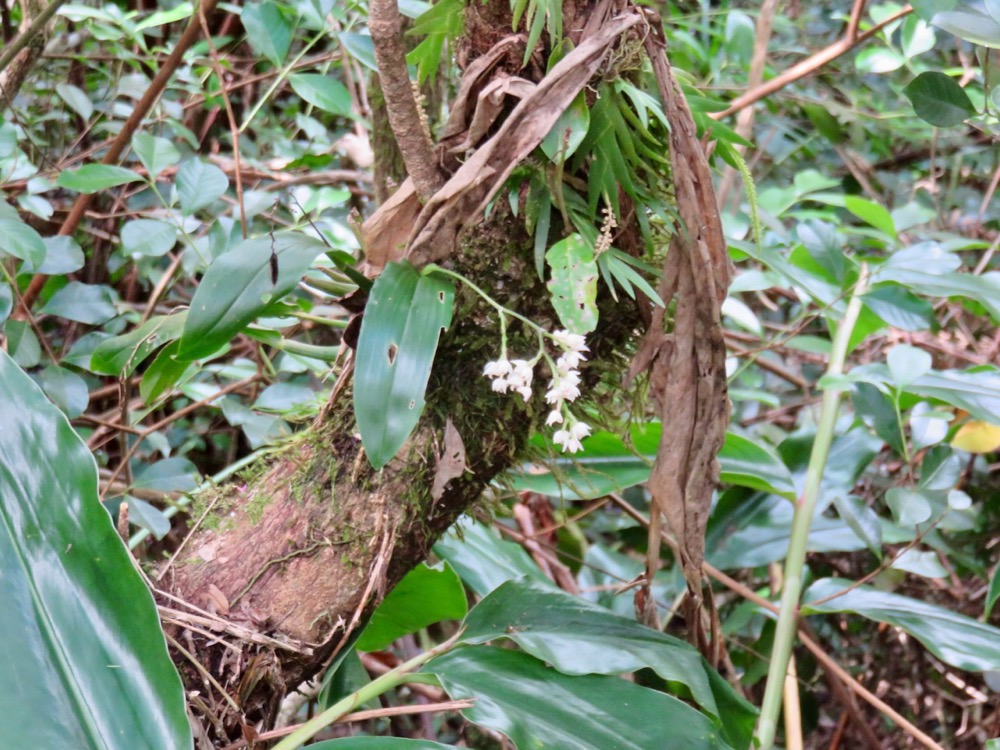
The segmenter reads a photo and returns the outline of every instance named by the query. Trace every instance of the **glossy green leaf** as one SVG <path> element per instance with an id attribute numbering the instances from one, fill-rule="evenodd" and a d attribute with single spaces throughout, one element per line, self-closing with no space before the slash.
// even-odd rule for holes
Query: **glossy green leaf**
<path id="1" fill-rule="evenodd" d="M 549 249 L 545 256 L 551 271 L 551 277 L 547 284 L 552 296 L 552 303 L 564 327 L 571 333 L 584 334 L 591 332 L 596 327 L 598 316 L 596 301 L 598 271 L 592 248 L 580 234 L 573 234 L 558 242 Z"/>
<path id="2" fill-rule="evenodd" d="M 194 371 L 197 367 L 188 362 L 178 361 L 175 356 L 179 347 L 179 341 L 175 340 L 161 350 L 143 374 L 139 389 L 141 398 L 147 403 L 155 402 L 165 392 L 176 384 L 188 370 Z"/>
<path id="3" fill-rule="evenodd" d="M 505 582 L 475 606 L 466 619 L 462 643 L 480 644 L 501 638 L 510 638 L 528 653 L 567 675 L 601 674 L 611 675 L 651 668 L 667 682 L 685 685 L 696 703 L 707 713 L 715 718 L 729 741 L 738 746 L 748 744 L 756 711 L 747 703 L 740 701 L 728 685 L 721 688 L 710 679 L 710 669 L 695 649 L 685 642 L 641 625 L 632 618 L 623 617 L 568 593 L 524 579 Z M 726 704 L 736 701 L 741 710 L 729 709 L 725 716 L 720 711 L 713 688 L 723 690 Z"/>
<path id="4" fill-rule="evenodd" d="M 266 308 L 293 290 L 316 258 L 327 249 L 321 241 L 300 233 L 282 232 L 241 242 L 215 260 L 204 275 L 192 300 L 176 357 L 180 361 L 191 361 L 213 354 L 256 318 Z M 273 278 L 272 252 L 277 259 L 277 279 Z"/>
<path id="5" fill-rule="evenodd" d="M 433 567 L 422 563 L 407 574 L 401 582 L 392 590 L 375 611 L 355 647 L 360 651 L 377 651 L 385 648 L 398 638 L 438 622 L 463 618 L 467 611 L 467 602 L 464 588 L 457 574 L 446 561 Z"/>
<path id="6" fill-rule="evenodd" d="M 6 321 L 13 309 L 14 299 L 13 292 L 9 284 L 0 281 L 0 325 Z"/>
<path id="7" fill-rule="evenodd" d="M 183 328 L 187 315 L 186 311 L 164 316 L 153 316 L 143 324 L 128 333 L 105 340 L 96 347 L 91 357 L 90 367 L 94 372 L 127 377 L 150 355 L 158 348 L 178 338 Z"/>
<path id="8" fill-rule="evenodd" d="M 568 676 L 549 668 L 528 654 L 484 646 L 457 649 L 436 658 L 426 665 L 425 670 L 435 673 L 452 699 L 475 698 L 475 706 L 462 712 L 468 719 L 504 733 L 519 748 L 571 748 L 577 750 L 663 750 L 665 746 L 695 750 L 722 750 L 729 747 L 709 719 L 678 699 L 615 677 L 593 675 Z M 669 727 L 669 741 L 664 734 Z"/>
<path id="9" fill-rule="evenodd" d="M 122 249 L 124 253 L 134 258 L 147 257 L 159 257 L 170 251 L 177 242 L 178 230 L 176 226 L 161 221 L 146 219 L 136 219 L 124 224 L 121 231 Z"/>
<path id="10" fill-rule="evenodd" d="M 42 309 L 43 313 L 57 316 L 69 320 L 92 325 L 98 325 L 106 322 L 117 315 L 116 301 L 118 296 L 107 286 L 87 284 L 73 281 L 68 284 L 53 295 Z"/>
<path id="11" fill-rule="evenodd" d="M 804 595 L 803 614 L 850 612 L 901 628 L 917 639 L 936 656 L 954 667 L 971 671 L 1000 671 L 1000 630 L 944 608 L 909 597 L 864 586 L 857 587 L 829 601 L 814 605 L 807 603 L 821 600 L 854 585 L 849 579 L 829 578 L 816 581 Z"/>
<path id="12" fill-rule="evenodd" d="M 162 539 L 169 533 L 171 526 L 169 518 L 161 511 L 147 502 L 126 494 L 125 500 L 128 504 L 129 519 L 130 523 L 148 531 L 157 539 Z"/>
<path id="13" fill-rule="evenodd" d="M 289 76 L 289 81 L 294 91 L 305 101 L 326 112 L 344 117 L 350 117 L 352 113 L 352 101 L 349 90 L 339 81 L 327 75 L 317 74 L 293 74 Z"/>
<path id="14" fill-rule="evenodd" d="M 176 164 L 180 161 L 181 155 L 174 145 L 167 139 L 150 135 L 144 132 L 139 132 L 132 138 L 132 147 L 133 151 L 148 172 L 150 179 L 154 178 L 167 168 Z"/>
<path id="15" fill-rule="evenodd" d="M 990 619 L 989 618 L 994 606 L 1000 597 L 1000 565 L 997 565 L 994 569 L 990 582 L 987 594 L 984 612 L 984 620 Z"/>
<path id="16" fill-rule="evenodd" d="M 196 489 L 200 481 L 200 475 L 196 467 L 189 459 L 181 457 L 169 457 L 143 467 L 136 475 L 133 483 L 133 487 L 163 492 L 190 492 Z"/>
<path id="17" fill-rule="evenodd" d="M 40 362 L 41 347 L 29 323 L 25 321 L 9 320 L 4 325 L 7 351 L 19 367 L 28 368 L 36 366 Z"/>
<path id="18" fill-rule="evenodd" d="M 189 215 L 211 204 L 222 196 L 228 188 L 228 179 L 223 171 L 215 165 L 193 158 L 183 163 L 176 173 L 176 189 L 182 210 L 185 215 Z"/>
<path id="19" fill-rule="evenodd" d="M 566 110 L 562 113 L 549 133 L 543 140 L 541 144 L 541 149 L 550 160 L 555 161 L 569 158 L 577 149 L 584 138 L 589 127 L 590 119 L 590 111 L 587 104 L 585 91 L 581 91 Z"/>
<path id="20" fill-rule="evenodd" d="M 85 261 L 83 252 L 79 244 L 74 238 L 67 236 L 52 236 L 43 238 L 43 242 L 45 246 L 45 256 L 44 261 L 39 267 L 35 268 L 35 272 L 47 275 L 62 275 L 76 271 L 83 267 Z"/>
<path id="21" fill-rule="evenodd" d="M 878 516 L 861 498 L 854 495 L 838 495 L 833 498 L 833 504 L 841 518 L 858 536 L 865 544 L 872 553 L 881 558 L 882 529 Z"/>
<path id="22" fill-rule="evenodd" d="M 864 305 L 890 326 L 912 332 L 925 330 L 931 327 L 934 316 L 933 308 L 930 303 L 916 296 L 906 288 L 892 284 L 887 284 L 872 289 L 862 297 Z"/>
<path id="23" fill-rule="evenodd" d="M 56 83 L 56 91 L 62 100 L 75 112 L 84 120 L 89 120 L 94 110 L 93 104 L 87 94 L 76 86 L 63 82 Z"/>
<path id="24" fill-rule="evenodd" d="M 240 17 L 250 43 L 254 50 L 268 58 L 275 66 L 280 66 L 289 51 L 293 30 L 292 24 L 287 20 L 277 4 L 267 1 L 249 4 L 244 7 Z"/>
<path id="25" fill-rule="evenodd" d="M 531 491 L 566 499 L 593 499 L 640 484 L 648 479 L 655 459 L 661 434 L 661 424 L 655 422 L 642 426 L 632 426 L 628 446 L 618 434 L 601 431 L 588 438 L 583 451 L 570 458 L 554 457 L 543 464 L 533 464 L 508 473 L 514 489 Z M 771 492 L 793 499 L 796 494 L 790 473 L 778 456 L 760 444 L 734 433 L 727 433 L 719 458 L 721 466 L 721 481 Z"/>
<path id="26" fill-rule="evenodd" d="M 853 214 L 866 223 L 891 237 L 896 237 L 896 229 L 891 214 L 881 205 L 865 199 L 849 195 L 844 200 L 845 207 Z"/>
<path id="27" fill-rule="evenodd" d="M 1000 48 L 1000 19 L 990 12 L 984 3 L 967 0 L 962 0 L 957 3 L 948 2 L 944 8 L 933 14 L 930 20 L 933 25 L 960 38 L 978 45 L 994 48 Z"/>
<path id="28" fill-rule="evenodd" d="M 33 268 L 37 268 L 44 262 L 46 254 L 46 247 L 40 235 L 33 228 L 16 218 L 12 219 L 0 218 L 0 251 L 7 254 L 25 261 Z"/>
<path id="29" fill-rule="evenodd" d="M 97 495 L 97 469 L 91 454 L 64 417 L 6 354 L 0 351 L 0 390 L 9 397 L 0 399 L 0 529 L 0 587 L 5 605 L 0 608 L 0 658 L 9 675 L 17 675 L 16 687 L 0 693 L 0 732 L 9 747 L 113 750 L 192 748 L 181 683 L 169 658 L 152 597 L 138 575 Z"/>
<path id="30" fill-rule="evenodd" d="M 89 164 L 73 170 L 67 170 L 60 173 L 56 183 L 61 187 L 88 194 L 125 184 L 142 180 L 141 176 L 132 170 L 116 166 L 100 164 Z"/>
<path id="31" fill-rule="evenodd" d="M 903 89 L 903 93 L 910 101 L 918 117 L 936 127 L 950 127 L 958 125 L 976 114 L 976 110 L 968 95 L 954 79 L 940 71 L 925 71 L 919 75 Z"/>
<path id="32" fill-rule="evenodd" d="M 967 411 L 978 419 L 993 423 L 1000 412 L 1000 371 L 993 369 L 976 372 L 947 371 L 933 372 L 923 376 L 912 383 L 907 390 L 911 393 L 940 400 Z"/>
<path id="33" fill-rule="evenodd" d="M 508 580 L 525 576 L 534 582 L 554 587 L 553 583 L 547 578 L 521 545 L 502 539 L 496 530 L 464 515 L 434 546 L 433 551 L 437 557 L 448 562 L 457 572 L 464 583 L 480 596 L 484 596 Z"/>
<path id="34" fill-rule="evenodd" d="M 440 334 L 451 324 L 455 288 L 445 279 L 432 275 L 420 275 L 408 262 L 389 263 L 371 289 L 359 334 L 354 383 L 354 407 L 359 430 L 369 462 L 378 470 L 397 454 L 416 425 L 425 405 L 424 397 Z"/>
<path id="35" fill-rule="evenodd" d="M 74 419 L 82 414 L 86 409 L 89 402 L 89 394 L 86 382 L 77 374 L 65 368 L 54 365 L 50 365 L 40 374 L 39 381 L 46 394 L 70 419 Z"/>

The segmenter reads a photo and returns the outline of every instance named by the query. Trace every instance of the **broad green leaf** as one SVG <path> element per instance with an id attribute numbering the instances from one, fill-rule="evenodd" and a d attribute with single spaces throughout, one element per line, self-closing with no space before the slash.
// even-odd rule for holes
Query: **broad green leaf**
<path id="1" fill-rule="evenodd" d="M 43 313 L 54 315 L 69 320 L 92 325 L 98 325 L 106 322 L 117 315 L 116 301 L 118 296 L 107 286 L 87 284 L 73 281 L 68 284 L 53 295 L 42 309 Z"/>
<path id="2" fill-rule="evenodd" d="M 24 368 L 32 368 L 39 363 L 41 355 L 41 347 L 29 323 L 25 321 L 9 320 L 4 324 L 4 332 L 6 339 L 6 348 L 8 353 L 17 365 Z"/>
<path id="3" fill-rule="evenodd" d="M 285 232 L 241 242 L 215 260 L 204 275 L 192 300 L 177 354 L 178 361 L 190 361 L 211 355 L 228 342 L 256 318 L 266 308 L 293 290 L 316 258 L 327 249 L 321 241 L 300 233 Z M 277 259 L 277 275 L 273 279 L 272 252 Z"/>
<path id="4" fill-rule="evenodd" d="M 903 92 L 910 101 L 918 117 L 936 127 L 950 127 L 958 125 L 976 114 L 976 109 L 969 97 L 957 82 L 949 76 L 939 71 L 925 71 L 919 75 L 904 88 Z"/>
<path id="5" fill-rule="evenodd" d="M 112 165 L 96 164 L 88 164 L 76 169 L 61 172 L 56 182 L 61 187 L 88 194 L 98 192 L 109 188 L 142 180 L 141 176 L 132 170 Z"/>
<path id="6" fill-rule="evenodd" d="M 147 219 L 138 219 L 127 222 L 121 229 L 122 251 L 133 258 L 148 257 L 159 257 L 170 251 L 176 245 L 178 230 L 176 226 L 165 222 Z"/>
<path id="7" fill-rule="evenodd" d="M 376 280 L 370 292 L 359 335 L 355 368 L 354 403 L 356 419 L 365 450 L 373 467 L 380 469 L 397 454 L 416 425 L 425 405 L 424 397 L 440 335 L 451 323 L 454 289 L 448 281 L 432 275 L 420 275 L 408 262 L 389 263 Z"/>
<path id="8" fill-rule="evenodd" d="M 10 219 L 0 219 L 0 251 L 25 261 L 33 268 L 37 268 L 44 262 L 46 255 L 46 247 L 40 235 L 33 228 L 16 218 Z"/>
<path id="9" fill-rule="evenodd" d="M 933 551 L 910 548 L 905 550 L 897 557 L 893 561 L 891 565 L 892 569 L 905 571 L 909 573 L 927 578 L 947 578 L 948 572 L 938 557 L 937 553 Z"/>
<path id="10" fill-rule="evenodd" d="M 467 602 L 464 588 L 457 574 L 451 566 L 444 562 L 433 567 L 422 563 L 407 574 L 380 604 L 356 644 L 356 649 L 360 651 L 376 651 L 384 649 L 399 637 L 415 632 L 434 623 L 464 618 L 467 611 Z"/>
<path id="11" fill-rule="evenodd" d="M 317 74 L 293 74 L 289 76 L 289 81 L 294 91 L 308 103 L 326 112 L 349 118 L 352 114 L 352 102 L 350 94 L 346 87 L 338 80 L 327 75 Z"/>
<path id="12" fill-rule="evenodd" d="M 254 50 L 268 58 L 275 66 L 279 66 L 287 55 L 291 44 L 293 28 L 276 3 L 266 1 L 249 4 L 242 9 L 241 20 L 250 43 Z"/>
<path id="13" fill-rule="evenodd" d="M 95 372 L 126 377 L 154 351 L 165 344 L 177 339 L 180 335 L 188 313 L 183 311 L 166 316 L 155 316 L 131 332 L 105 340 L 98 345 L 92 355 L 90 367 Z"/>
<path id="14" fill-rule="evenodd" d="M 860 498 L 854 495 L 835 495 L 833 502 L 834 506 L 840 516 L 865 544 L 872 553 L 881 558 L 882 529 L 877 514 Z"/>
<path id="15" fill-rule="evenodd" d="M 135 135 L 132 140 L 132 149 L 149 174 L 149 178 L 153 179 L 166 168 L 175 165 L 180 161 L 181 155 L 175 146 L 167 139 L 140 132 Z"/>
<path id="16" fill-rule="evenodd" d="M 13 309 L 14 297 L 10 285 L 5 282 L 0 282 L 0 325 L 6 321 Z"/>
<path id="17" fill-rule="evenodd" d="M 89 394 L 86 382 L 77 374 L 65 368 L 50 364 L 41 374 L 39 378 L 40 384 L 48 397 L 71 419 L 75 419 L 85 411 L 89 402 Z"/>
<path id="18" fill-rule="evenodd" d="M 601 674 L 612 675 L 650 668 L 666 681 L 685 685 L 696 703 L 717 720 L 728 740 L 737 746 L 749 743 L 756 711 L 748 704 L 739 700 L 727 684 L 723 689 L 727 703 L 735 700 L 742 710 L 731 710 L 724 716 L 717 703 L 709 673 L 710 669 L 695 649 L 685 642 L 639 624 L 632 618 L 623 617 L 568 593 L 524 579 L 505 582 L 473 608 L 466 619 L 462 643 L 481 644 L 501 638 L 510 638 L 528 653 L 567 675 Z"/>
<path id="19" fill-rule="evenodd" d="M 480 596 L 484 596 L 509 579 L 527 577 L 537 583 L 555 587 L 521 545 L 502 539 L 494 529 L 464 515 L 434 546 L 433 550 L 437 557 L 448 562 L 458 573 L 464 583 Z"/>
<path id="20" fill-rule="evenodd" d="M 325 741 L 309 745 L 309 750 L 455 750 L 456 746 L 437 743 L 428 740 L 384 737 L 369 737 L 360 736 L 354 737 Z"/>
<path id="21" fill-rule="evenodd" d="M 1000 671 L 1000 629 L 980 623 L 968 617 L 917 599 L 864 586 L 856 587 L 826 602 L 814 605 L 808 603 L 826 598 L 855 585 L 853 581 L 836 578 L 817 580 L 804 595 L 803 614 L 850 612 L 901 628 L 917 639 L 936 656 L 952 666 L 969 671 Z"/>
<path id="22" fill-rule="evenodd" d="M 892 512 L 895 522 L 902 527 L 916 526 L 929 520 L 933 513 L 932 502 L 922 491 L 903 487 L 893 487 L 888 490 L 885 497 L 886 503 Z"/>
<path id="23" fill-rule="evenodd" d="M 174 7 L 168 10 L 154 12 L 134 25 L 136 32 L 149 28 L 179 21 L 190 17 L 193 11 L 192 3 L 188 2 L 181 2 Z"/>
<path id="24" fill-rule="evenodd" d="M 190 363 L 179 361 L 175 358 L 180 343 L 175 340 L 161 350 L 142 376 L 139 391 L 144 402 L 151 403 L 155 401 L 168 389 L 174 386 L 184 375 L 188 370 L 195 371 L 196 367 Z"/>
<path id="25" fill-rule="evenodd" d="M 128 503 L 129 519 L 130 523 L 148 531 L 157 539 L 161 539 L 169 533 L 171 525 L 169 520 L 164 513 L 147 502 L 126 494 L 123 499 Z"/>
<path id="26" fill-rule="evenodd" d="M 542 141 L 541 149 L 552 162 L 569 158 L 577 149 L 584 138 L 589 127 L 590 119 L 590 111 L 587 104 L 585 91 L 581 91 L 566 110 L 562 113 L 549 133 Z"/>
<path id="27" fill-rule="evenodd" d="M 1000 48 L 1000 19 L 990 12 L 984 3 L 967 0 L 961 0 L 957 3 L 951 2 L 946 3 L 944 8 L 934 14 L 930 20 L 933 25 L 962 39 L 985 47 Z"/>
<path id="28" fill-rule="evenodd" d="M 934 317 L 933 308 L 930 303 L 916 296 L 906 288 L 892 284 L 886 284 L 872 289 L 862 297 L 863 304 L 888 325 L 903 330 L 912 332 L 926 330 L 931 327 Z"/>
<path id="29" fill-rule="evenodd" d="M 79 244 L 74 238 L 66 236 L 53 236 L 42 238 L 45 246 L 45 258 L 41 266 L 34 269 L 38 273 L 49 275 L 62 275 L 76 271 L 83 267 L 85 261 L 83 252 Z"/>
<path id="30" fill-rule="evenodd" d="M 896 237 L 896 229 L 891 214 L 882 206 L 877 203 L 855 196 L 849 196 L 844 199 L 845 206 L 849 211 L 866 223 L 891 237 Z"/>
<path id="31" fill-rule="evenodd" d="M 173 457 L 163 459 L 145 467 L 135 475 L 133 487 L 164 492 L 190 492 L 196 489 L 199 483 L 200 475 L 196 467 L 189 459 L 181 457 Z"/>
<path id="32" fill-rule="evenodd" d="M 892 399 L 879 388 L 869 383 L 860 382 L 854 384 L 851 390 L 851 399 L 856 415 L 876 432 L 875 433 L 887 443 L 898 456 L 905 453 L 904 437 L 899 419 L 895 408 Z"/>
<path id="33" fill-rule="evenodd" d="M 176 175 L 176 188 L 182 211 L 186 215 L 192 214 L 196 211 L 211 204 L 223 195 L 228 187 L 228 179 L 223 171 L 214 165 L 203 161 L 197 158 L 192 158 L 182 164 Z"/>
<path id="34" fill-rule="evenodd" d="M 97 494 L 97 468 L 91 454 L 64 417 L 5 353 L 0 352 L 0 410 L 0 529 L 0 588 L 5 606 L 0 607 L 1 660 L 9 674 L 17 676 L 16 689 L 4 690 L 0 699 L 0 732 L 9 747 L 125 750 L 193 747 L 181 683 L 168 655 L 152 597 L 138 575 Z"/>
<path id="35" fill-rule="evenodd" d="M 571 677 L 551 669 L 527 654 L 485 646 L 459 648 L 436 658 L 426 665 L 425 670 L 436 675 L 452 699 L 475 698 L 475 705 L 463 712 L 467 719 L 504 733 L 519 748 L 571 748 L 579 750 L 663 750 L 665 746 L 695 750 L 721 750 L 729 748 L 708 718 L 674 697 L 616 677 L 589 675 Z M 669 741 L 663 734 L 669 726 Z"/>
<path id="36" fill-rule="evenodd" d="M 94 110 L 93 104 L 88 96 L 79 88 L 71 84 L 63 82 L 56 83 L 56 91 L 66 104 L 84 120 L 89 120 Z"/>
<path id="37" fill-rule="evenodd" d="M 255 410 L 281 413 L 293 411 L 316 403 L 318 395 L 316 391 L 302 383 L 279 382 L 271 385 L 263 390 L 253 404 Z"/>
<path id="38" fill-rule="evenodd" d="M 508 473 L 513 489 L 530 491 L 565 499 L 592 499 L 629 488 L 648 480 L 657 451 L 662 431 L 658 421 L 642 426 L 632 426 L 628 446 L 618 434 L 600 431 L 588 438 L 583 451 L 570 458 L 553 457 L 541 465 L 534 464 Z M 779 457 L 760 444 L 731 432 L 726 437 L 719 455 L 722 482 L 763 490 L 794 499 L 796 494 L 790 473 Z"/>
<path id="39" fill-rule="evenodd" d="M 912 393 L 926 397 L 938 399 L 969 412 L 976 418 L 989 422 L 995 421 L 1000 411 L 1000 372 L 994 369 L 975 372 L 947 371 L 933 372 L 925 375 L 913 382 L 907 390 Z"/>
<path id="40" fill-rule="evenodd" d="M 1000 565 L 997 565 L 994 569 L 990 582 L 985 605 L 984 616 L 984 620 L 988 620 L 994 606 L 1000 597 Z"/>
<path id="41" fill-rule="evenodd" d="M 551 271 L 551 277 L 547 284 L 552 296 L 552 303 L 564 327 L 571 333 L 585 334 L 594 330 L 598 317 L 596 298 L 598 271 L 592 248 L 580 234 L 572 234 L 552 246 L 545 255 Z"/>

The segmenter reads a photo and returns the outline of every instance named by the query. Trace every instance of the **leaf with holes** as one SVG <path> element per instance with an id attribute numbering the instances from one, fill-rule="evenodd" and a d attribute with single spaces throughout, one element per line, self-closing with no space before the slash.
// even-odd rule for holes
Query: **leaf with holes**
<path id="1" fill-rule="evenodd" d="M 551 247 L 545 255 L 553 276 L 547 283 L 552 296 L 552 303 L 562 323 L 570 333 L 585 334 L 595 330 L 598 318 L 596 298 L 598 271 L 592 248 L 580 234 L 572 234 Z"/>
<path id="2" fill-rule="evenodd" d="M 372 287 L 359 334 L 355 372 L 354 407 L 363 445 L 371 463 L 376 469 L 383 467 L 401 448 L 416 425 L 425 405 L 424 397 L 440 334 L 451 323 L 454 293 L 453 285 L 438 276 L 431 275 L 421 276 L 408 262 L 389 263 Z"/>

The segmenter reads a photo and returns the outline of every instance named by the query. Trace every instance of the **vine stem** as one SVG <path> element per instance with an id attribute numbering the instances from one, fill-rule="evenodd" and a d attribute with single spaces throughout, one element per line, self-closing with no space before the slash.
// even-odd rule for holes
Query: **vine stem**
<path id="1" fill-rule="evenodd" d="M 302 725 L 278 744 L 273 750 L 295 750 L 322 730 L 355 708 L 414 678 L 410 673 L 437 656 L 450 650 L 457 642 L 464 631 L 460 631 L 446 641 L 387 672 L 343 699 Z"/>
<path id="2" fill-rule="evenodd" d="M 808 538 L 819 496 L 822 479 L 832 442 L 843 389 L 835 385 L 824 391 L 818 428 L 807 469 L 804 488 L 795 508 L 784 570 L 784 584 L 763 701 L 755 735 L 758 750 L 769 750 L 773 748 L 782 702 L 783 688 L 796 635 L 803 576 Z M 863 263 L 857 284 L 834 338 L 830 360 L 826 374 L 835 377 L 842 374 L 851 336 L 861 310 L 861 295 L 867 290 L 868 268 Z"/>

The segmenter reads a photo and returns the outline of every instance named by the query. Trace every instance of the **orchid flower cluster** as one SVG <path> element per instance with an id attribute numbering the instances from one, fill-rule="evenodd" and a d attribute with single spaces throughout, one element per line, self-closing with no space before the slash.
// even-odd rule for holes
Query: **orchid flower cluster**
<path id="1" fill-rule="evenodd" d="M 534 367 L 544 357 L 549 363 L 552 375 L 545 397 L 551 408 L 546 421 L 547 426 L 560 425 L 553 436 L 553 441 L 565 452 L 575 453 L 582 450 L 582 439 L 591 434 L 591 427 L 574 416 L 567 406 L 580 395 L 580 385 L 579 365 L 586 360 L 585 352 L 589 351 L 583 335 L 570 333 L 564 329 L 546 335 L 553 340 L 562 352 L 554 362 L 542 349 L 530 360 L 519 359 L 507 360 L 505 339 L 500 359 L 486 363 L 483 374 L 492 381 L 492 390 L 499 393 L 516 392 L 527 402 L 531 398 Z"/>

